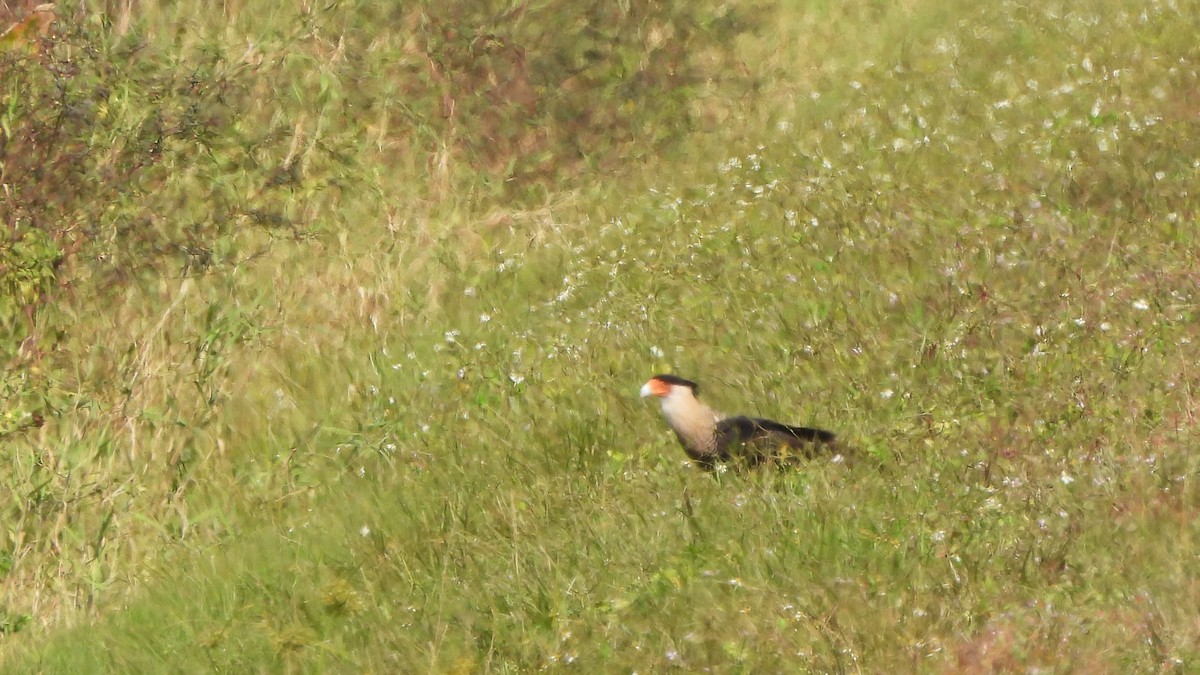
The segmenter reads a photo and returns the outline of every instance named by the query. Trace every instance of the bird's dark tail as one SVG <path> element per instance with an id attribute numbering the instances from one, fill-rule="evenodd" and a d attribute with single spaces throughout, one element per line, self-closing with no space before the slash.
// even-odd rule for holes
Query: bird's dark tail
<path id="1" fill-rule="evenodd" d="M 762 418 L 753 420 L 757 427 L 783 438 L 793 437 L 799 441 L 807 443 L 832 444 L 837 443 L 837 434 L 823 429 L 788 425 Z"/>
<path id="2" fill-rule="evenodd" d="M 787 464 L 797 459 L 812 460 L 822 457 L 835 458 L 841 462 L 852 450 L 833 432 L 818 428 L 787 425 L 769 420 L 760 420 L 754 421 L 770 434 L 771 438 L 781 446 L 787 446 L 791 451 L 783 451 L 780 457 Z"/>

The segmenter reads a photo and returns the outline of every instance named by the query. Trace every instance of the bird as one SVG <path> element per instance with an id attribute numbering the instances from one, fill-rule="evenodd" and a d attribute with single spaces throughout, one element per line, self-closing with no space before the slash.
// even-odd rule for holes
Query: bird
<path id="1" fill-rule="evenodd" d="M 801 459 L 810 459 L 827 450 L 837 457 L 840 446 L 835 433 L 823 429 L 793 426 L 767 419 L 744 416 L 725 416 L 715 411 L 699 400 L 699 387 L 697 383 L 672 374 L 658 374 L 641 386 L 641 398 L 656 397 L 660 400 L 663 414 L 690 459 L 704 469 L 713 470 L 722 464 L 737 462 L 752 467 L 765 463 L 788 464 Z"/>

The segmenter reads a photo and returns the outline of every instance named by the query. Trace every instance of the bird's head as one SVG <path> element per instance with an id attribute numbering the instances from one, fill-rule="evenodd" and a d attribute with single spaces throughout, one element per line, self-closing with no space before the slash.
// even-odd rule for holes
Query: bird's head
<path id="1" fill-rule="evenodd" d="M 677 393 L 687 392 L 693 397 L 698 395 L 699 387 L 697 383 L 670 374 L 661 374 L 653 377 L 642 386 L 640 394 L 643 399 L 652 396 L 662 399 L 666 399 Z"/>

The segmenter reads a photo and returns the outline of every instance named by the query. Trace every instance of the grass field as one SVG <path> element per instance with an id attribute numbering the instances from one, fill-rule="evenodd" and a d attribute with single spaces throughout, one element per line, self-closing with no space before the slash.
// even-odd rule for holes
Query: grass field
<path id="1" fill-rule="evenodd" d="M 785 3 L 733 44 L 754 86 L 714 77 L 690 90 L 691 123 L 674 141 L 511 192 L 453 150 L 473 129 L 397 123 L 397 109 L 418 118 L 396 74 L 413 44 L 362 2 L 285 9 L 257 0 L 215 8 L 137 4 L 132 15 L 84 5 L 74 20 L 95 22 L 122 64 L 105 111 L 114 157 L 175 94 L 139 85 L 140 68 L 184 69 L 230 86 L 214 105 L 204 152 L 165 150 L 152 184 L 93 204 L 96 219 L 143 218 L 161 231 L 211 231 L 203 260 L 102 284 L 85 267 L 43 312 L 43 357 L 11 356 L 0 450 L 0 667 L 5 672 L 920 672 L 1193 672 L 1200 669 L 1200 420 L 1200 243 L 1200 5 L 1195 0 L 956 3 L 934 0 Z M 715 407 L 838 430 L 870 461 L 813 463 L 795 471 L 708 474 L 689 466 L 654 405 L 637 398 L 638 387 L 658 371 L 699 379 Z"/>

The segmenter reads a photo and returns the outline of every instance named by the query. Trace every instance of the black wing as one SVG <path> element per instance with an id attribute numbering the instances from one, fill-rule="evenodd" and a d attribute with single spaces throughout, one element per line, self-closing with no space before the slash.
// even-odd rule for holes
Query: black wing
<path id="1" fill-rule="evenodd" d="M 723 460 L 739 453 L 738 446 L 744 448 L 745 459 L 755 463 L 769 459 L 780 458 L 780 450 L 785 448 L 799 451 L 800 456 L 811 458 L 817 454 L 819 445 L 836 443 L 836 434 L 822 429 L 792 426 L 766 419 L 738 416 L 723 419 L 718 422 L 716 430 L 718 455 Z"/>

